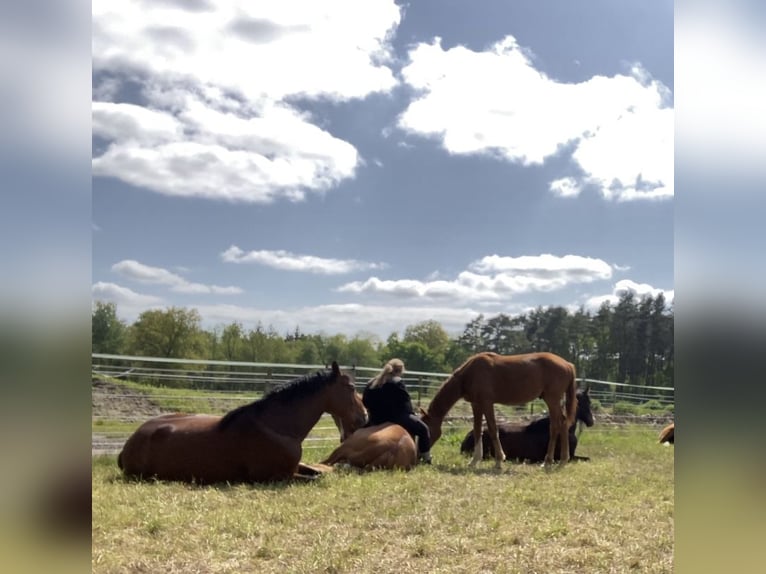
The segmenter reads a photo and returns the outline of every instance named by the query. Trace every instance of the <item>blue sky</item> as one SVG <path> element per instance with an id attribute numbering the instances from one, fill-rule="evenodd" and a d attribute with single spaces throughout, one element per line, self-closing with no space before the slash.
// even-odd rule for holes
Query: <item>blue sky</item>
<path id="1" fill-rule="evenodd" d="M 94 1 L 93 6 L 93 227 L 92 298 L 116 302 L 119 315 L 130 322 L 143 310 L 177 305 L 197 307 L 207 327 L 234 322 L 286 331 L 388 335 L 419 321 L 436 318 L 453 335 L 477 315 L 518 314 L 538 305 L 595 308 L 626 290 L 673 296 L 673 4 L 669 2 L 395 2 L 388 1 L 262 2 Z"/>

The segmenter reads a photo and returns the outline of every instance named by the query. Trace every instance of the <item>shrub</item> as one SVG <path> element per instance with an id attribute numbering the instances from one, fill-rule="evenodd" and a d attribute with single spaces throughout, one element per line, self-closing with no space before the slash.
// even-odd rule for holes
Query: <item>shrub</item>
<path id="1" fill-rule="evenodd" d="M 647 401 L 640 405 L 642 410 L 657 411 L 665 411 L 665 406 L 656 399 L 652 399 Z"/>
<path id="2" fill-rule="evenodd" d="M 618 415 L 638 415 L 639 410 L 638 406 L 625 401 L 620 401 L 615 403 L 613 407 L 613 414 Z"/>

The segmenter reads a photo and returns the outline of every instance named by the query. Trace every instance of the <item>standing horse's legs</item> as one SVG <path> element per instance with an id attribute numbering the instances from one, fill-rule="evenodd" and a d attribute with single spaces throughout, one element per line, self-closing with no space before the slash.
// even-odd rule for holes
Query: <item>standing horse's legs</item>
<path id="1" fill-rule="evenodd" d="M 560 458 L 560 464 L 564 465 L 570 460 L 569 435 L 569 426 L 564 413 L 562 413 L 559 433 L 561 453 Z"/>
<path id="2" fill-rule="evenodd" d="M 474 466 L 483 459 L 482 428 L 482 419 L 483 413 L 481 407 L 478 403 L 471 403 L 473 414 L 474 428 L 473 426 L 474 448 L 474 452 L 473 457 L 468 466 Z"/>
<path id="3" fill-rule="evenodd" d="M 485 416 L 487 421 L 488 431 L 494 448 L 495 456 L 495 468 L 500 470 L 502 463 L 506 458 L 499 439 L 498 429 L 496 423 L 494 409 L 492 403 L 485 410 Z"/>
<path id="4" fill-rule="evenodd" d="M 566 430 L 566 426 L 564 422 L 564 415 L 560 405 L 557 401 L 545 402 L 548 406 L 550 419 L 549 438 L 548 445 L 544 462 L 543 467 L 548 468 L 554 463 L 554 455 L 556 443 L 562 428 Z M 568 435 L 567 437 L 567 458 L 568 456 Z M 562 448 L 564 446 L 562 441 Z"/>

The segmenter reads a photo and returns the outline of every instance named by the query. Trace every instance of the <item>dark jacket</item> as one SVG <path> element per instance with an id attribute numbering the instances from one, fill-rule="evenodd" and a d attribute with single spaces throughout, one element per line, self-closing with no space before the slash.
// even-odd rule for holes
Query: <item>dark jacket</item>
<path id="1" fill-rule="evenodd" d="M 392 422 L 410 414 L 414 414 L 414 410 L 410 396 L 401 378 L 395 378 L 375 388 L 371 388 L 369 382 L 363 393 L 363 403 L 368 412 L 368 427 L 385 422 Z"/>

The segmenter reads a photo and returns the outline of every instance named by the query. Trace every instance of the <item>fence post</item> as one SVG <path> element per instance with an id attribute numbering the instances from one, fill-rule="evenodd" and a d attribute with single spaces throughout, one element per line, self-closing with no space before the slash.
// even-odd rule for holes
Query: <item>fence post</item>
<path id="1" fill-rule="evenodd" d="M 267 368 L 266 377 L 266 381 L 264 387 L 264 391 L 263 393 L 264 395 L 270 391 L 272 387 L 272 381 L 273 373 L 272 368 Z"/>
<path id="2" fill-rule="evenodd" d="M 421 408 L 421 402 L 422 382 L 422 377 L 418 377 L 417 392 L 417 404 L 418 408 Z"/>

